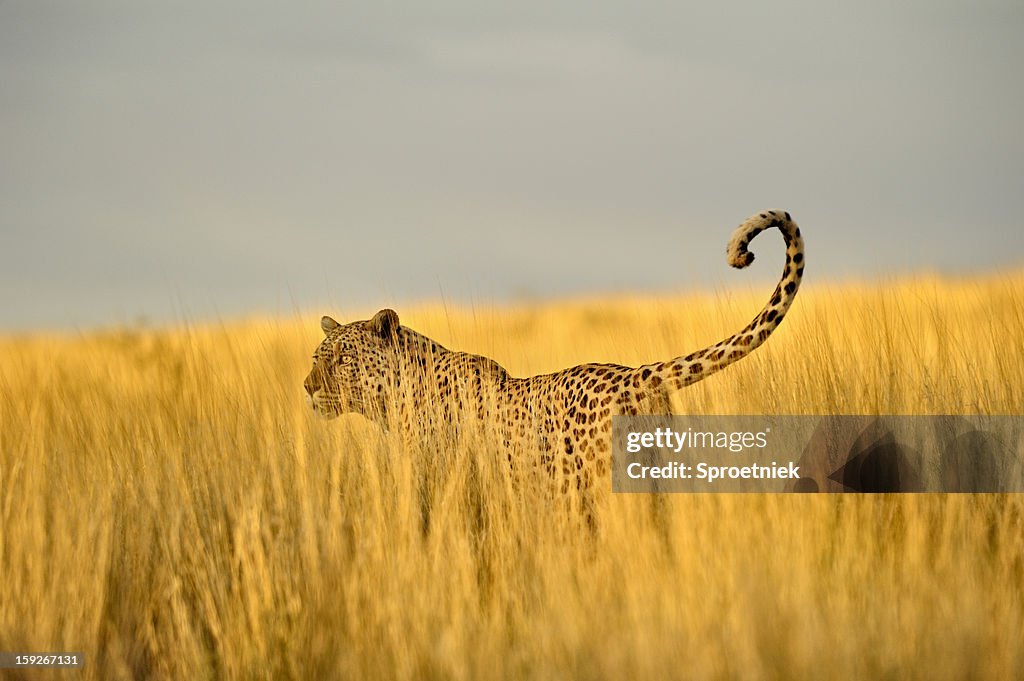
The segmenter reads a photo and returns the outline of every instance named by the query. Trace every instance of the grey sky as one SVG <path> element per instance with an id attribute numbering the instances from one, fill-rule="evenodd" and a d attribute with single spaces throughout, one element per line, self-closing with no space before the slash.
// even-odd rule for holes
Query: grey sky
<path id="1" fill-rule="evenodd" d="M 753 274 L 731 272 L 723 260 L 730 230 L 750 213 L 776 206 L 792 211 L 807 238 L 809 280 L 923 270 L 963 272 L 1024 264 L 1024 231 L 1017 213 L 1024 186 L 1024 6 L 1019 0 L 970 2 L 759 3 L 549 2 L 313 3 L 4 0 L 0 10 L 0 328 L 87 326 L 146 318 L 156 321 L 328 307 L 334 312 L 428 298 L 485 304 L 518 296 L 739 285 L 775 276 L 783 248 L 766 238 Z"/>

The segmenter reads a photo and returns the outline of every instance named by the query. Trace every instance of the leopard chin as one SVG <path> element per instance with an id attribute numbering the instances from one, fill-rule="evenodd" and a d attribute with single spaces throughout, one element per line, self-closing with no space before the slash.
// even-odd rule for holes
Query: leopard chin
<path id="1" fill-rule="evenodd" d="M 331 420 L 340 416 L 342 412 L 333 406 L 326 403 L 321 396 L 322 391 L 318 391 L 313 395 L 306 394 L 306 400 L 307 404 L 314 412 L 318 416 L 326 420 Z"/>

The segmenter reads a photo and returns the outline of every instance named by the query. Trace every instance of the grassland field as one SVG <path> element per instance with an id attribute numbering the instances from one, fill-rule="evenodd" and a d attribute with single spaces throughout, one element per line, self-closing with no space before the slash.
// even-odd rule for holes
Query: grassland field
<path id="1" fill-rule="evenodd" d="M 64 334 L 18 334 L 0 339 L 0 651 L 82 651 L 88 660 L 83 670 L 6 670 L 0 677 L 15 679 L 998 679 L 1024 678 L 1024 499 L 1019 495 L 614 495 L 600 509 L 600 531 L 591 533 L 534 489 L 510 483 L 498 451 L 485 441 L 427 447 L 428 455 L 404 452 L 399 439 L 354 416 L 322 421 L 306 407 L 301 384 L 321 335 L 319 315 L 364 319 L 376 310 L 316 310 L 285 318 Z M 806 284 L 784 324 L 753 356 L 675 395 L 677 413 L 742 414 L 1024 414 L 1024 274 L 1012 273 L 956 279 L 930 277 L 840 285 Z M 743 326 L 763 304 L 764 290 L 656 297 L 617 297 L 487 308 L 436 304 L 398 310 L 404 323 L 452 348 L 488 355 L 519 377 L 589 361 L 637 364 L 678 356 L 716 341 Z"/>

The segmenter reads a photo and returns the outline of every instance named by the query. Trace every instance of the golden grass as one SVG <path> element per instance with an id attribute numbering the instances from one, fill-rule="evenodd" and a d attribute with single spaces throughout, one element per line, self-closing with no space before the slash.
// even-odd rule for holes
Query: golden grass
<path id="1" fill-rule="evenodd" d="M 0 349 L 0 650 L 77 650 L 88 656 L 85 672 L 7 672 L 14 678 L 642 679 L 646 678 L 743 679 L 1003 679 L 1024 677 L 1024 500 L 1014 495 L 826 496 L 620 495 L 603 506 L 596 536 L 530 489 L 511 485 L 492 447 L 481 441 L 416 457 L 355 416 L 324 422 L 307 411 L 300 388 L 319 335 L 315 311 L 292 319 L 189 328 L 7 338 Z M 1024 276 L 952 281 L 925 279 L 872 285 L 805 288 L 779 332 L 753 356 L 676 396 L 680 413 L 1021 413 L 1024 405 Z M 455 348 L 489 355 L 520 376 L 588 361 L 645 362 L 684 354 L 739 329 L 759 308 L 765 292 L 732 295 L 600 300 L 481 310 L 424 307 L 401 311 L 403 322 Z"/>

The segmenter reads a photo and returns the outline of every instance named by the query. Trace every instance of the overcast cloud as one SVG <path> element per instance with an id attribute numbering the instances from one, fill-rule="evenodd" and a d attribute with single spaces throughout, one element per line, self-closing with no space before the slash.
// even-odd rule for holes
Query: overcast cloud
<path id="1" fill-rule="evenodd" d="M 60 327 L 292 311 L 325 305 L 335 312 L 428 298 L 487 303 L 518 297 L 732 285 L 773 277 L 783 248 L 767 239 L 752 275 L 733 273 L 723 261 L 730 229 L 752 212 L 777 206 L 792 211 L 807 236 L 809 282 L 881 273 L 981 271 L 1024 264 L 1024 232 L 1017 210 L 1024 188 L 1024 6 L 1020 2 L 768 3 L 543 2 L 317 3 L 223 2 L 166 3 L 4 1 L 0 11 L 0 328 Z"/>

